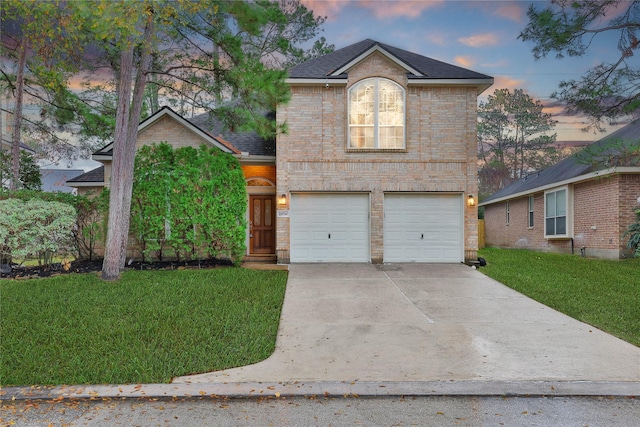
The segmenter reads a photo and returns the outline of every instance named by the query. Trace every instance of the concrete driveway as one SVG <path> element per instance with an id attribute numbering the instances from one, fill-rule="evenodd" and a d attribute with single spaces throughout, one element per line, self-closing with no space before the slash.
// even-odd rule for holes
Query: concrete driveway
<path id="1" fill-rule="evenodd" d="M 240 383 L 325 382 L 338 381 L 345 382 L 496 381 L 556 381 L 625 382 L 640 390 L 640 349 L 630 344 L 557 312 L 522 295 L 464 265 L 420 264 L 370 265 L 366 264 L 291 264 L 275 353 L 270 358 L 255 365 L 174 379 L 174 383 Z"/>

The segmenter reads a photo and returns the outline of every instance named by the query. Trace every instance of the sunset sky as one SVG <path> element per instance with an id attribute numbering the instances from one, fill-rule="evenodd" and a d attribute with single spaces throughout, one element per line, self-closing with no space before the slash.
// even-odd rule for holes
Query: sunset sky
<path id="1" fill-rule="evenodd" d="M 584 133 L 579 130 L 585 125 L 581 117 L 565 116 L 563 107 L 549 97 L 558 87 L 559 81 L 579 78 L 587 69 L 604 61 L 613 61 L 617 59 L 617 34 L 599 36 L 594 39 L 587 57 L 556 59 L 555 54 L 536 62 L 531 52 L 532 44 L 523 42 L 517 38 L 528 22 L 526 13 L 531 1 L 392 0 L 301 0 L 304 4 L 318 15 L 327 17 L 322 35 L 338 49 L 368 38 L 429 57 L 493 76 L 496 84 L 483 93 L 484 98 L 498 88 L 523 89 L 531 96 L 543 102 L 547 107 L 545 111 L 553 114 L 559 122 L 555 130 L 558 134 L 558 141 L 586 140 L 591 141 L 601 139 L 603 134 Z M 534 2 L 539 9 L 548 2 Z M 621 126 L 613 126 L 608 131 L 612 131 Z M 629 59 L 638 62 L 638 57 Z"/>

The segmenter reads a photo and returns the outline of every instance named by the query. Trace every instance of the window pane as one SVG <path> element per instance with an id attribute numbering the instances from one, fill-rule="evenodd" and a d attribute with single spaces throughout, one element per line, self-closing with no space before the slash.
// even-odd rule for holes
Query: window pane
<path id="1" fill-rule="evenodd" d="M 349 114 L 349 124 L 363 124 L 374 125 L 374 104 L 375 98 L 374 83 L 370 81 L 366 81 L 355 85 L 351 90 Z"/>
<path id="2" fill-rule="evenodd" d="M 379 104 L 378 108 L 380 125 L 392 125 L 399 126 L 403 125 L 404 117 L 404 110 L 403 93 L 402 89 L 392 83 L 384 81 L 380 82 Z"/>
<path id="3" fill-rule="evenodd" d="M 265 199 L 265 215 L 264 220 L 265 226 L 269 226 L 273 225 L 271 224 L 272 220 L 271 219 L 272 215 L 271 210 L 271 200 L 269 199 Z"/>
<path id="4" fill-rule="evenodd" d="M 567 211 L 566 200 L 566 190 L 556 191 L 556 215 L 558 216 L 562 216 L 566 215 Z"/>
<path id="5" fill-rule="evenodd" d="M 379 129 L 380 135 L 379 148 L 384 149 L 403 148 L 404 132 L 404 127 L 382 127 Z"/>
<path id="6" fill-rule="evenodd" d="M 555 218 L 549 218 L 547 219 L 546 220 L 546 235 L 555 235 Z"/>
<path id="7" fill-rule="evenodd" d="M 563 216 L 561 217 L 557 217 L 556 220 L 556 233 L 554 234 L 560 235 L 564 235 L 567 233 L 566 228 L 566 218 L 567 217 Z"/>
<path id="8" fill-rule="evenodd" d="M 534 198 L 535 197 L 531 196 L 529 198 L 529 211 L 533 211 L 534 207 Z"/>
<path id="9" fill-rule="evenodd" d="M 535 226 L 534 225 L 534 214 L 533 212 L 529 212 L 529 222 L 528 226 L 531 227 Z"/>
<path id="10" fill-rule="evenodd" d="M 350 148 L 374 148 L 374 128 L 371 126 L 351 126 L 350 131 Z"/>
<path id="11" fill-rule="evenodd" d="M 556 193 L 549 193 L 545 195 L 546 199 L 545 208 L 546 216 L 547 218 L 555 216 L 556 208 Z"/>

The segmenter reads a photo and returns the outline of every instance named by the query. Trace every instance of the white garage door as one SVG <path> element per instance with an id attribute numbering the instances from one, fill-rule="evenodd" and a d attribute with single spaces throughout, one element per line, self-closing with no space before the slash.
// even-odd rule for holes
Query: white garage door
<path id="1" fill-rule="evenodd" d="M 413 194 L 401 193 L 397 194 L 384 194 L 384 262 L 462 262 L 464 254 L 463 249 L 463 209 L 462 196 L 458 194 Z"/>
<path id="2" fill-rule="evenodd" d="M 290 229 L 291 233 L 291 251 L 290 256 L 291 262 L 370 262 L 369 211 L 369 195 L 360 193 L 346 193 L 342 194 L 328 193 L 317 194 L 301 193 L 293 193 L 291 197 Z"/>

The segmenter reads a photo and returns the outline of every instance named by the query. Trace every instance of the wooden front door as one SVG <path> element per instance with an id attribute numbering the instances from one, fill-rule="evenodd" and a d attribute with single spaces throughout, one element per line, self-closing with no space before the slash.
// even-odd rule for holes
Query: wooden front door
<path id="1" fill-rule="evenodd" d="M 250 195 L 249 201 L 250 203 L 250 222 L 249 227 L 250 237 L 249 241 L 250 249 L 250 254 L 275 254 L 275 197 L 271 195 Z"/>

